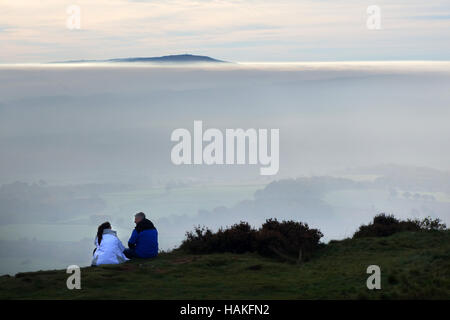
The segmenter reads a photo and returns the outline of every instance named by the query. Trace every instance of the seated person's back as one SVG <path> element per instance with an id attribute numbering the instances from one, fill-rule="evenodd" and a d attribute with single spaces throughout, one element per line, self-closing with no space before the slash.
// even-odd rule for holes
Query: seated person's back
<path id="1" fill-rule="evenodd" d="M 152 222 L 144 217 L 140 221 L 136 223 L 136 227 L 133 231 L 128 243 L 129 248 L 134 252 L 134 256 L 141 258 L 148 258 L 155 257 L 158 253 L 158 233 Z"/>
<path id="2" fill-rule="evenodd" d="M 121 242 L 118 238 L 116 232 L 112 230 L 109 222 L 106 222 L 99 226 L 97 236 L 95 240 L 95 244 L 96 248 L 94 252 L 92 261 L 92 265 L 112 264 L 116 264 L 124 262 L 128 259 L 126 257 L 123 253 L 124 249 L 125 249 Z"/>

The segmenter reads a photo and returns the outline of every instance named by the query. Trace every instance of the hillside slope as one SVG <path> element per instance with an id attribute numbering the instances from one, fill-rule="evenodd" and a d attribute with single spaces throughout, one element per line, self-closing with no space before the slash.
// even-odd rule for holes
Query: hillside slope
<path id="1" fill-rule="evenodd" d="M 63 270 L 46 271 L 18 274 L 14 277 L 4 276 L 0 278 L 0 299 L 7 299 L 381 299 L 413 298 L 428 299 L 450 299 L 450 231 L 442 232 L 401 232 L 385 238 L 348 239 L 341 241 L 334 241 L 320 249 L 313 259 L 299 266 L 272 260 L 253 254 L 227 254 L 191 255 L 176 251 L 162 254 L 155 259 L 134 261 L 120 265 L 82 268 L 81 275 L 81 290 L 67 290 L 65 281 L 69 275 Z M 369 291 L 366 286 L 366 267 L 373 264 L 380 265 L 382 277 L 382 290 Z"/>

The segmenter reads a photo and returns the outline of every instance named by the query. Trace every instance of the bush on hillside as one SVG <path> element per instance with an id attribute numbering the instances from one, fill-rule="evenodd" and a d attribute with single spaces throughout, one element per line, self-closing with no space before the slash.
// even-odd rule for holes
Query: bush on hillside
<path id="1" fill-rule="evenodd" d="M 323 235 L 318 229 L 310 229 L 308 225 L 300 222 L 290 221 L 284 221 L 280 222 L 275 219 L 269 219 L 257 230 L 253 228 L 246 222 L 241 222 L 225 229 L 221 228 L 215 233 L 204 227 L 197 226 L 192 232 L 186 232 L 186 238 L 181 244 L 180 249 L 193 253 L 216 253 L 229 252 L 233 253 L 256 252 L 264 256 L 280 258 L 283 260 L 295 261 L 300 262 L 308 259 L 317 247 L 318 248 L 320 239 Z"/>
<path id="2" fill-rule="evenodd" d="M 254 251 L 255 245 L 255 236 L 256 230 L 254 229 L 246 222 L 241 221 L 240 223 L 232 225 L 231 227 L 225 229 L 221 228 L 214 234 L 209 228 L 197 226 L 194 230 L 186 233 L 186 238 L 181 244 L 180 249 L 186 250 L 192 253 L 220 253 L 224 252 L 241 253 L 250 252 Z"/>
<path id="3" fill-rule="evenodd" d="M 447 227 L 445 223 L 443 223 L 441 219 L 437 218 L 434 219 L 430 217 L 427 217 L 422 220 L 415 220 L 415 221 L 422 231 L 423 230 L 442 231 L 447 229 Z"/>
<path id="4" fill-rule="evenodd" d="M 372 237 L 386 237 L 398 232 L 428 230 L 446 230 L 446 225 L 442 223 L 440 219 L 432 219 L 430 216 L 422 220 L 400 220 L 391 215 L 387 215 L 384 213 L 375 216 L 370 224 L 360 226 L 358 231 L 354 233 L 353 238 Z"/>
<path id="5" fill-rule="evenodd" d="M 284 221 L 280 222 L 275 219 L 268 219 L 262 226 L 256 236 L 257 252 L 262 255 L 283 257 L 289 260 L 287 257 L 295 257 L 300 261 L 308 260 L 313 252 L 318 248 L 319 242 L 323 235 L 318 229 L 310 229 L 308 225 L 300 222 L 291 221 Z"/>
<path id="6" fill-rule="evenodd" d="M 255 236 L 257 231 L 253 228 L 246 222 L 241 221 L 239 224 L 235 224 L 230 227 L 225 229 L 221 228 L 219 230 L 216 234 L 217 240 L 216 244 L 215 249 L 221 252 L 243 253 L 248 252 L 253 252 L 255 249 Z"/>
<path id="7" fill-rule="evenodd" d="M 186 239 L 181 243 L 180 249 L 188 249 L 192 253 L 210 253 L 214 252 L 215 243 L 215 236 L 213 232 L 208 228 L 204 227 L 196 226 L 193 231 L 186 232 Z"/>

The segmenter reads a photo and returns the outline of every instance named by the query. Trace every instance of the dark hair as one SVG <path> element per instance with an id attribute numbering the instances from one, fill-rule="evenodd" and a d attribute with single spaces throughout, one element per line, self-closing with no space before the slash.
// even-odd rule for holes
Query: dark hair
<path id="1" fill-rule="evenodd" d="M 145 214 L 142 212 L 138 212 L 140 213 L 135 214 L 135 217 L 140 217 L 144 219 L 146 218 Z"/>
<path id="2" fill-rule="evenodd" d="M 98 242 L 99 246 L 102 240 L 103 231 L 106 229 L 111 229 L 111 224 L 108 222 L 103 222 L 98 228 L 97 235 Z"/>

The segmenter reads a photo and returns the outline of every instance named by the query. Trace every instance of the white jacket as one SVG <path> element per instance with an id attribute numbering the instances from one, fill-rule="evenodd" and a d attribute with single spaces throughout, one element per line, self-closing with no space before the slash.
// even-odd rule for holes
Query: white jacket
<path id="1" fill-rule="evenodd" d="M 95 239 L 96 250 L 93 256 L 92 265 L 113 264 L 117 264 L 122 263 L 128 260 L 123 253 L 125 248 L 121 242 L 118 238 L 115 231 L 109 229 L 105 229 L 102 236 L 102 240 L 99 246 L 98 242 L 98 238 Z"/>

